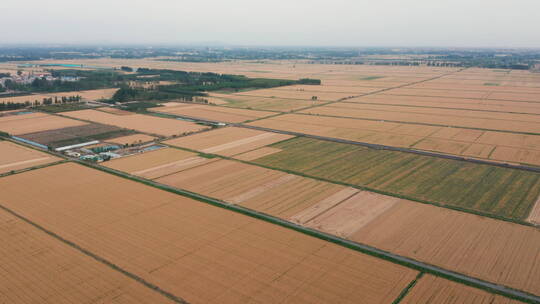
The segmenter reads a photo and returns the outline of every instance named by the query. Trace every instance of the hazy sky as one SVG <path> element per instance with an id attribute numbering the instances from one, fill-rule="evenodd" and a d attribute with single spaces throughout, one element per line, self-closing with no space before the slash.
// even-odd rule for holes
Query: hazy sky
<path id="1" fill-rule="evenodd" d="M 169 43 L 176 44 L 217 42 L 238 45 L 384 46 L 457 46 L 540 47 L 540 0 L 313 0 L 211 0 L 22 0 L 0 0 L 0 43 Z"/>

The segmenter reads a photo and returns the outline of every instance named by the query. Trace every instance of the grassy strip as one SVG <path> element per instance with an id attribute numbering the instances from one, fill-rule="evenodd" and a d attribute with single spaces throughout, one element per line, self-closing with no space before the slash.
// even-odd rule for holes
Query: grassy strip
<path id="1" fill-rule="evenodd" d="M 415 278 L 413 281 L 411 281 L 407 287 L 405 287 L 398 297 L 391 303 L 393 304 L 399 304 L 405 297 L 416 284 L 423 276 L 425 274 L 422 272 L 420 272 Z"/>
<path id="2" fill-rule="evenodd" d="M 503 286 L 505 290 L 508 290 L 516 294 L 511 294 L 502 290 L 489 287 L 492 283 L 462 275 L 442 268 L 408 258 L 403 257 L 366 245 L 344 239 L 325 233 L 298 225 L 269 215 L 236 205 L 232 205 L 223 201 L 182 189 L 172 187 L 161 184 L 112 169 L 80 161 L 75 161 L 79 164 L 140 183 L 149 186 L 172 193 L 176 194 L 231 211 L 235 212 L 308 235 L 329 242 L 372 256 L 400 265 L 447 279 L 456 282 L 461 283 L 479 289 L 529 303 L 540 303 L 540 300 L 536 302 L 536 296 L 517 290 Z"/>

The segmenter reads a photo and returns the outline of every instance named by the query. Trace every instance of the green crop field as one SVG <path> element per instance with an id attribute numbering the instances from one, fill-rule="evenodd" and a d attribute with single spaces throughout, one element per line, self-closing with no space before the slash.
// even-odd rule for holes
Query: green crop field
<path id="1" fill-rule="evenodd" d="M 282 151 L 253 161 L 266 166 L 288 170 L 328 180 L 360 186 L 407 198 L 483 212 L 512 219 L 525 219 L 540 193 L 540 174 L 531 172 L 439 158 L 392 151 L 371 149 L 357 146 L 304 138 L 294 138 L 271 146 L 284 150 Z"/>

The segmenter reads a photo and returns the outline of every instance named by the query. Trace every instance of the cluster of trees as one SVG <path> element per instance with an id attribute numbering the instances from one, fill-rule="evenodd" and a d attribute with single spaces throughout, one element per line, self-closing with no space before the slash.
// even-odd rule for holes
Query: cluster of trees
<path id="1" fill-rule="evenodd" d="M 147 76 L 143 79 L 148 80 L 150 76 L 155 81 L 171 81 L 177 83 L 172 85 L 160 85 L 153 88 L 138 88 L 126 86 L 121 87 L 115 94 L 112 99 L 115 102 L 124 102 L 138 100 L 159 100 L 178 99 L 191 100 L 195 97 L 206 96 L 206 92 L 227 89 L 237 91 L 245 89 L 269 88 L 297 84 L 311 84 L 316 85 L 322 83 L 317 79 L 302 79 L 297 81 L 291 80 L 260 78 L 249 78 L 244 76 L 212 73 L 189 72 L 157 69 L 140 68 L 136 71 L 138 76 Z"/>
<path id="2" fill-rule="evenodd" d="M 27 101 L 23 103 L 16 103 L 12 102 L 0 103 L 0 111 L 13 110 L 21 109 L 24 108 L 29 107 L 33 105 L 39 105 L 39 103 L 37 100 L 33 102 Z"/>
<path id="3" fill-rule="evenodd" d="M 66 97 L 67 96 L 63 96 L 60 98 L 59 99 L 56 95 L 53 100 L 53 98 L 44 98 L 42 104 L 46 105 L 57 104 L 64 104 L 69 103 L 80 102 L 82 98 L 78 95 L 74 96 L 70 96 Z"/>

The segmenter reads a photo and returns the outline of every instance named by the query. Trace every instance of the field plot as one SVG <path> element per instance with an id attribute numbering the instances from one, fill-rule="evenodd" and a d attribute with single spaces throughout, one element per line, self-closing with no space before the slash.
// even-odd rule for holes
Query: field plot
<path id="1" fill-rule="evenodd" d="M 477 289 L 430 275 L 424 275 L 417 283 L 407 295 L 400 303 L 407 304 L 422 304 L 435 303 L 458 304 L 518 304 L 523 302 L 510 299 L 481 290 Z"/>
<path id="2" fill-rule="evenodd" d="M 352 102 L 364 104 L 372 104 L 392 106 L 408 106 L 412 108 L 435 108 L 458 109 L 492 112 L 533 114 L 540 115 L 540 103 L 533 103 L 510 101 L 481 100 L 475 99 L 461 99 L 438 97 L 414 96 L 402 96 L 386 95 L 382 93 L 347 100 L 347 102 Z"/>
<path id="3" fill-rule="evenodd" d="M 155 112 L 189 117 L 222 122 L 237 123 L 274 115 L 275 113 L 263 111 L 257 111 L 245 109 L 238 109 L 226 107 L 206 105 L 200 105 L 177 103 L 176 105 L 172 103 L 168 103 L 166 107 L 151 108 L 148 110 Z"/>
<path id="4" fill-rule="evenodd" d="M 0 200 L 7 207 L 118 266 L 192 303 L 220 303 L 275 302 L 308 303 L 320 301 L 328 303 L 391 303 L 416 275 L 415 271 L 268 223 L 95 170 L 74 164 L 64 164 L 0 179 L 0 188 L 8 190 L 0 192 Z M 34 187 L 25 187 L 37 180 Z M 79 198 L 73 201 L 73 193 Z"/>
<path id="5" fill-rule="evenodd" d="M 134 134 L 136 135 L 131 135 L 119 137 L 111 138 L 113 139 L 108 139 L 107 142 L 115 143 L 121 145 L 130 145 L 144 143 L 152 141 L 156 139 L 155 137 L 150 136 L 143 134 Z"/>
<path id="6" fill-rule="evenodd" d="M 391 95 L 416 96 L 444 97 L 457 98 L 462 98 L 469 99 L 467 98 L 478 99 L 484 99 L 491 93 L 484 91 L 463 91 L 458 89 L 456 90 L 449 90 L 427 89 L 403 88 L 398 88 L 387 92 L 384 94 Z"/>
<path id="7" fill-rule="evenodd" d="M 283 151 L 254 160 L 255 163 L 288 170 L 334 181 L 368 187 L 389 193 L 432 202 L 485 212 L 510 218 L 525 219 L 540 194 L 540 174 L 525 171 L 503 168 L 458 161 L 385 150 L 377 150 L 351 145 L 304 138 L 297 138 L 270 146 Z"/>
<path id="8" fill-rule="evenodd" d="M 170 148 L 163 148 L 157 150 L 129 156 L 117 159 L 104 163 L 104 166 L 145 178 L 152 179 L 160 177 L 174 173 L 210 162 L 213 160 L 197 156 L 197 154 L 176 149 Z"/>
<path id="9" fill-rule="evenodd" d="M 360 95 L 368 93 L 373 93 L 382 89 L 379 87 L 359 86 L 347 87 L 327 85 L 293 85 L 291 86 L 284 86 L 280 87 L 272 88 L 272 90 L 279 90 L 291 92 L 310 92 L 331 93 L 344 93 L 353 96 Z"/>
<path id="10" fill-rule="evenodd" d="M 63 117 L 41 113 L 32 113 L 30 114 L 16 115 L 4 116 L 0 117 L 0 131 L 6 132 L 13 135 L 18 135 L 63 128 L 87 125 L 87 123 Z"/>
<path id="11" fill-rule="evenodd" d="M 534 227 L 525 226 L 465 213 L 407 201 L 401 200 L 351 235 L 349 239 L 421 261 L 485 280 L 528 292 L 540 296 L 540 265 L 537 258 L 540 253 L 540 230 Z"/>
<path id="12" fill-rule="evenodd" d="M 445 127 L 392 122 L 321 116 L 312 115 L 286 114 L 249 123 L 251 125 L 279 130 L 289 131 L 315 135 L 397 147 L 403 147 L 480 158 L 492 159 L 498 161 L 515 163 L 519 160 L 527 164 L 540 166 L 537 155 L 540 151 L 540 135 L 532 135 Z M 497 147 L 507 147 L 525 151 L 518 157 L 511 155 L 497 153 L 495 159 L 491 153 Z"/>
<path id="13" fill-rule="evenodd" d="M 341 191 L 344 187 L 284 173 L 279 171 L 272 170 L 228 160 L 220 160 L 215 162 L 161 178 L 156 180 L 161 183 L 199 193 L 231 203 L 236 204 L 283 218 L 287 218 Z"/>
<path id="14" fill-rule="evenodd" d="M 280 98 L 261 97 L 236 95 L 230 94 L 224 94 L 212 93 L 211 96 L 222 101 L 221 104 L 229 107 L 240 108 L 244 108 L 258 110 L 276 111 L 285 112 L 310 106 L 314 103 L 312 101 L 304 100 Z"/>
<path id="15" fill-rule="evenodd" d="M 441 126 L 498 130 L 519 132 L 534 133 L 540 134 L 540 116 L 536 115 L 486 112 L 449 109 L 440 109 L 400 106 L 370 105 L 351 103 L 337 103 L 309 109 L 302 111 L 302 113 L 343 117 L 349 117 L 363 119 L 371 119 L 413 123 L 420 123 Z"/>
<path id="16" fill-rule="evenodd" d="M 123 129 L 113 126 L 93 123 L 89 123 L 81 126 L 69 127 L 36 132 L 24 134 L 20 134 L 19 137 L 39 143 L 53 148 L 75 144 L 96 140 L 104 140 L 111 137 L 119 136 L 133 133 L 133 131 Z"/>
<path id="17" fill-rule="evenodd" d="M 123 128 L 136 130 L 140 132 L 154 134 L 162 136 L 171 136 L 194 132 L 206 129 L 207 127 L 188 122 L 139 114 L 127 115 L 117 115 L 94 110 L 82 110 L 63 113 L 64 115 L 79 119 L 87 120 L 103 124 L 111 125 Z"/>
<path id="18" fill-rule="evenodd" d="M 424 138 L 426 132 L 434 132 L 441 127 L 421 126 L 414 126 L 414 130 L 408 125 L 390 122 L 328 117 L 296 114 L 286 114 L 249 123 L 251 125 L 279 130 L 289 131 L 344 139 L 402 147 L 409 147 Z"/>
<path id="19" fill-rule="evenodd" d="M 163 142 L 169 145 L 191 149 L 206 153 L 216 154 L 226 156 L 231 156 L 260 148 L 274 143 L 292 138 L 293 136 L 275 133 L 235 127 L 228 127 L 197 134 L 187 137 L 174 139 Z"/>
<path id="20" fill-rule="evenodd" d="M 314 87 L 310 90 L 307 89 L 303 90 L 292 89 L 288 90 L 274 88 L 268 89 L 262 89 L 236 93 L 231 95 L 264 97 L 279 98 L 293 99 L 308 100 L 312 100 L 313 95 L 317 97 L 317 100 L 326 101 L 335 101 L 344 98 L 360 95 L 359 93 L 343 92 L 317 91 L 317 86 L 312 86 Z M 371 91 L 375 91 L 378 89 L 371 89 Z"/>
<path id="21" fill-rule="evenodd" d="M 51 155 L 19 145 L 13 143 L 8 141 L 4 141 L 0 140 L 0 150 L 1 154 L 0 163 L 0 174 L 6 173 L 11 171 L 18 170 L 59 161 L 61 159 Z"/>
<path id="22" fill-rule="evenodd" d="M 0 214 L 0 238 L 2 242 L 0 253 L 0 293 L 3 303 L 132 303 L 174 303 L 155 291 L 99 262 L 87 256 L 39 230 L 29 224 L 2 210 Z"/>

